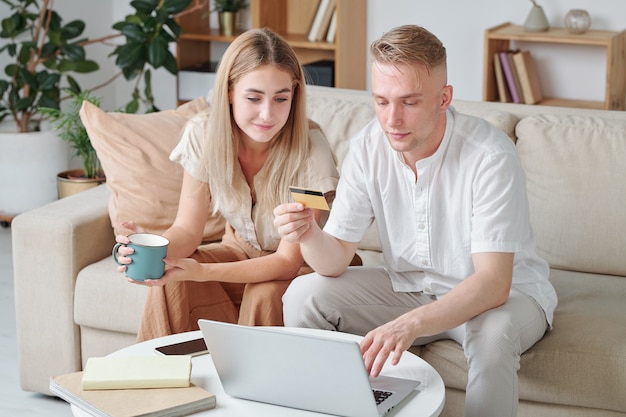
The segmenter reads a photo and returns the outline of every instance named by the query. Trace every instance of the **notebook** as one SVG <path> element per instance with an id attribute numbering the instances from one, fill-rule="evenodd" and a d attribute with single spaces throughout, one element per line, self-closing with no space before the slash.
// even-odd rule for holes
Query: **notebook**
<path id="1" fill-rule="evenodd" d="M 234 397 L 311 411 L 350 417 L 381 417 L 415 390 L 420 382 L 387 376 L 369 377 L 366 371 L 358 343 L 354 341 L 299 332 L 280 327 L 250 327 L 201 319 L 198 322 L 218 375 L 226 394 Z M 377 405 L 374 392 L 382 392 L 383 401 Z"/>

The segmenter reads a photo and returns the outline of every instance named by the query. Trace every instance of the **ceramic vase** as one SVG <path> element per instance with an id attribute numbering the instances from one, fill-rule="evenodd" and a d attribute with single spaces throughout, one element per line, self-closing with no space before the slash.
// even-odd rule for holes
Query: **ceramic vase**
<path id="1" fill-rule="evenodd" d="M 525 31 L 532 32 L 543 32 L 549 30 L 549 24 L 543 9 L 540 5 L 533 5 L 525 21 L 524 26 Z"/>

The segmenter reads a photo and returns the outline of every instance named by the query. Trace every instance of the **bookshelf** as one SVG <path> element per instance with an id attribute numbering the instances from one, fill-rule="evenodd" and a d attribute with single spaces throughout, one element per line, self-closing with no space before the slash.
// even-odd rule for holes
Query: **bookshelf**
<path id="1" fill-rule="evenodd" d="M 320 61 L 332 61 L 334 65 L 334 86 L 339 88 L 358 89 L 366 89 L 366 0 L 335 0 L 337 19 L 335 42 L 331 43 L 326 41 L 312 42 L 308 41 L 307 36 L 318 6 L 319 1 L 287 0 L 249 0 L 251 28 L 268 27 L 283 36 L 294 49 L 302 65 Z M 176 47 L 177 63 L 179 70 L 194 68 L 204 72 L 212 58 L 211 43 L 231 43 L 240 32 L 236 33 L 231 37 L 222 36 L 217 28 L 211 28 L 208 7 L 179 15 L 178 22 L 183 30 Z M 177 92 L 179 104 L 185 101 Z"/>
<path id="2" fill-rule="evenodd" d="M 626 30 L 618 32 L 610 31 L 591 30 L 583 34 L 571 34 L 564 28 L 551 28 L 545 32 L 526 32 L 522 26 L 513 25 L 509 23 L 505 23 L 486 30 L 485 35 L 483 79 L 483 101 L 498 101 L 498 93 L 494 68 L 494 53 L 507 50 L 513 49 L 512 42 L 518 41 L 525 42 L 529 47 L 534 43 L 548 43 L 562 45 L 584 45 L 604 48 L 606 52 L 606 67 L 605 98 L 602 102 L 587 100 L 573 100 L 555 97 L 544 98 L 537 104 L 546 105 L 588 108 L 611 110 L 626 110 Z"/>

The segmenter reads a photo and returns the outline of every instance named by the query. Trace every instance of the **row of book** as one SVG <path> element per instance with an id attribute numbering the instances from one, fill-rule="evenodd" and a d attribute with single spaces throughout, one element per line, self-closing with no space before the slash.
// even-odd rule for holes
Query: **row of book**
<path id="1" fill-rule="evenodd" d="M 493 57 L 496 83 L 500 102 L 509 102 L 525 104 L 538 104 L 543 98 L 540 83 L 533 58 L 529 51 L 513 50 L 496 52 Z"/>
<path id="2" fill-rule="evenodd" d="M 317 10 L 313 17 L 307 38 L 311 42 L 315 42 L 326 41 L 330 43 L 334 43 L 337 29 L 337 21 L 336 0 L 319 0 Z"/>

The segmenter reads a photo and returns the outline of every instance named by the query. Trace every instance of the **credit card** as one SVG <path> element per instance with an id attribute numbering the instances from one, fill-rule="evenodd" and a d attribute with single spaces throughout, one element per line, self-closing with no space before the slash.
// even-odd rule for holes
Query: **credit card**
<path id="1" fill-rule="evenodd" d="M 289 188 L 293 197 L 294 201 L 303 204 L 305 207 L 310 208 L 329 211 L 330 209 L 326 200 L 322 192 L 317 190 L 308 189 L 300 187 L 290 186 Z"/>

